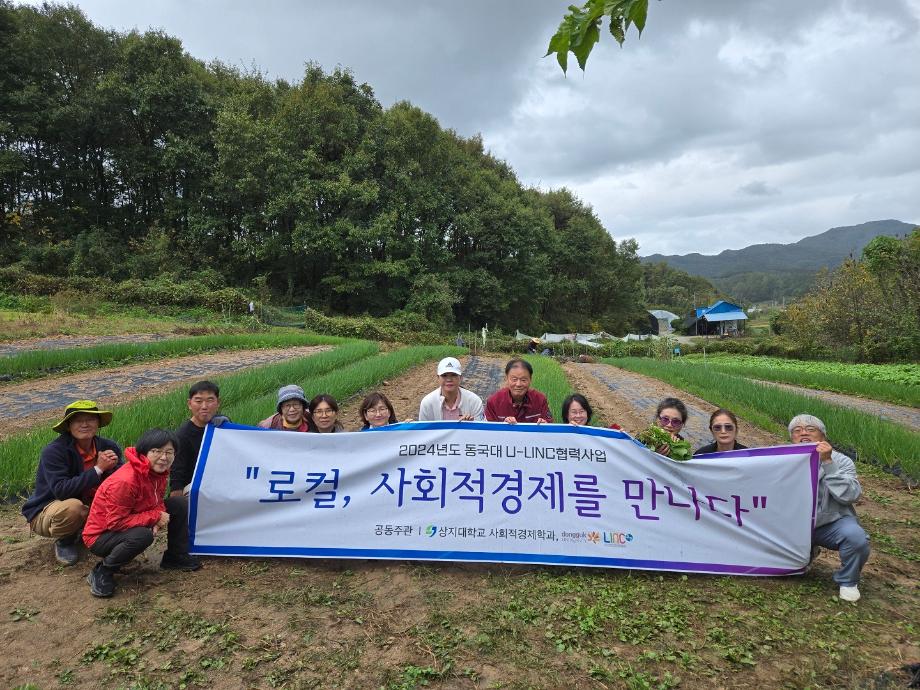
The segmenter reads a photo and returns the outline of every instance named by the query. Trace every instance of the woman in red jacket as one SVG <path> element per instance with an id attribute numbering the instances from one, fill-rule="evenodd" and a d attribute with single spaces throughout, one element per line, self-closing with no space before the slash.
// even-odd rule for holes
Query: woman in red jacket
<path id="1" fill-rule="evenodd" d="M 167 529 L 167 547 L 160 564 L 161 568 L 190 571 L 200 569 L 200 562 L 188 553 L 187 501 L 184 496 L 164 498 L 168 484 L 168 474 L 178 448 L 178 440 L 172 432 L 159 429 L 152 429 L 144 433 L 136 445 L 125 450 L 126 462 L 101 485 L 97 491 L 83 530 L 83 541 L 90 550 L 102 559 L 87 577 L 92 595 L 99 597 L 113 596 L 115 586 L 113 574 L 150 546 L 159 530 Z"/>

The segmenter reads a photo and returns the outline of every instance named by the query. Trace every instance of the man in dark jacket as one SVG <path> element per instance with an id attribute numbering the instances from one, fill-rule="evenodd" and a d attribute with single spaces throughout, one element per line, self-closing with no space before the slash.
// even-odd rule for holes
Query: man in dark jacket
<path id="1" fill-rule="evenodd" d="M 55 554 L 58 561 L 65 565 L 74 565 L 78 559 L 77 539 L 87 517 L 96 489 L 121 464 L 122 450 L 114 441 L 97 436 L 98 429 L 111 423 L 112 412 L 99 410 L 94 401 L 80 400 L 67 406 L 62 420 L 52 427 L 60 436 L 43 448 L 39 459 L 34 492 L 23 505 L 22 512 L 35 534 L 56 539 Z"/>
<path id="2" fill-rule="evenodd" d="M 219 388 L 215 383 L 208 381 L 199 381 L 190 387 L 187 404 L 191 417 L 179 427 L 176 433 L 179 443 L 179 447 L 171 472 L 169 486 L 171 496 L 187 495 L 193 476 L 195 467 L 205 431 L 208 425 L 219 426 L 229 418 L 217 414 L 220 405 Z"/>

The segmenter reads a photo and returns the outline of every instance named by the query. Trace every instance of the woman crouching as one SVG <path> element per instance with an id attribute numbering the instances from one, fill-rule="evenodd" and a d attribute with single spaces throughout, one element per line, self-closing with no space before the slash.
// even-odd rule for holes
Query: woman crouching
<path id="1" fill-rule="evenodd" d="M 87 577 L 92 595 L 99 597 L 113 596 L 115 585 L 113 574 L 150 546 L 159 530 L 167 529 L 167 547 L 160 564 L 160 568 L 189 571 L 200 569 L 200 561 L 188 553 L 188 500 L 186 496 L 165 497 L 169 472 L 178 448 L 178 440 L 173 432 L 152 428 L 144 433 L 135 446 L 125 449 L 126 462 L 98 488 L 83 530 L 83 541 L 91 552 L 102 558 Z"/>

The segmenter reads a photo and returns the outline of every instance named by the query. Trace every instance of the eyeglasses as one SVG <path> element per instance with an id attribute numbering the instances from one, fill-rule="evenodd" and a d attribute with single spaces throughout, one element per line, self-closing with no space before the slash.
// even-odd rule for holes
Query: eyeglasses
<path id="1" fill-rule="evenodd" d="M 790 433 L 796 434 L 800 434 L 804 432 L 809 433 L 813 433 L 820 432 L 820 428 L 813 426 L 804 426 L 806 427 L 797 426 L 792 429 Z"/>
<path id="2" fill-rule="evenodd" d="M 367 410 L 367 414 L 376 416 L 380 416 L 389 415 L 389 409 L 386 407 L 374 407 L 376 408 L 371 408 Z"/>
<path id="3" fill-rule="evenodd" d="M 719 432 L 724 431 L 729 432 L 734 430 L 735 426 L 732 424 L 715 424 L 710 428 L 714 431 Z"/>
<path id="4" fill-rule="evenodd" d="M 681 427 L 684 423 L 682 419 L 678 418 L 673 418 L 666 416 L 659 416 L 658 420 L 662 427 L 667 427 L 671 426 L 676 427 Z"/>
<path id="5" fill-rule="evenodd" d="M 315 416 L 325 417 L 326 416 L 332 416 L 336 414 L 336 411 L 332 409 L 320 409 L 318 410 L 314 410 L 312 414 Z"/>
<path id="6" fill-rule="evenodd" d="M 281 404 L 281 409 L 288 409 L 296 407 L 302 409 L 303 405 L 300 401 L 296 400 L 286 401 Z"/>
<path id="7" fill-rule="evenodd" d="M 171 450 L 164 450 L 156 448 L 152 448 L 147 452 L 148 457 L 160 457 L 168 459 L 175 459 L 175 451 Z"/>

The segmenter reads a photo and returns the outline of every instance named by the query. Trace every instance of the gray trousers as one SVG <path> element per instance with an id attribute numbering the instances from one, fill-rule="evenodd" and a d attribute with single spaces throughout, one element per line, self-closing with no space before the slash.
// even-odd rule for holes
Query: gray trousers
<path id="1" fill-rule="evenodd" d="M 833 573 L 833 579 L 841 586 L 857 586 L 859 579 L 860 573 L 870 554 L 869 538 L 857 519 L 850 515 L 845 515 L 837 520 L 816 528 L 813 534 L 813 543 L 826 548 L 839 551 L 841 567 Z"/>

